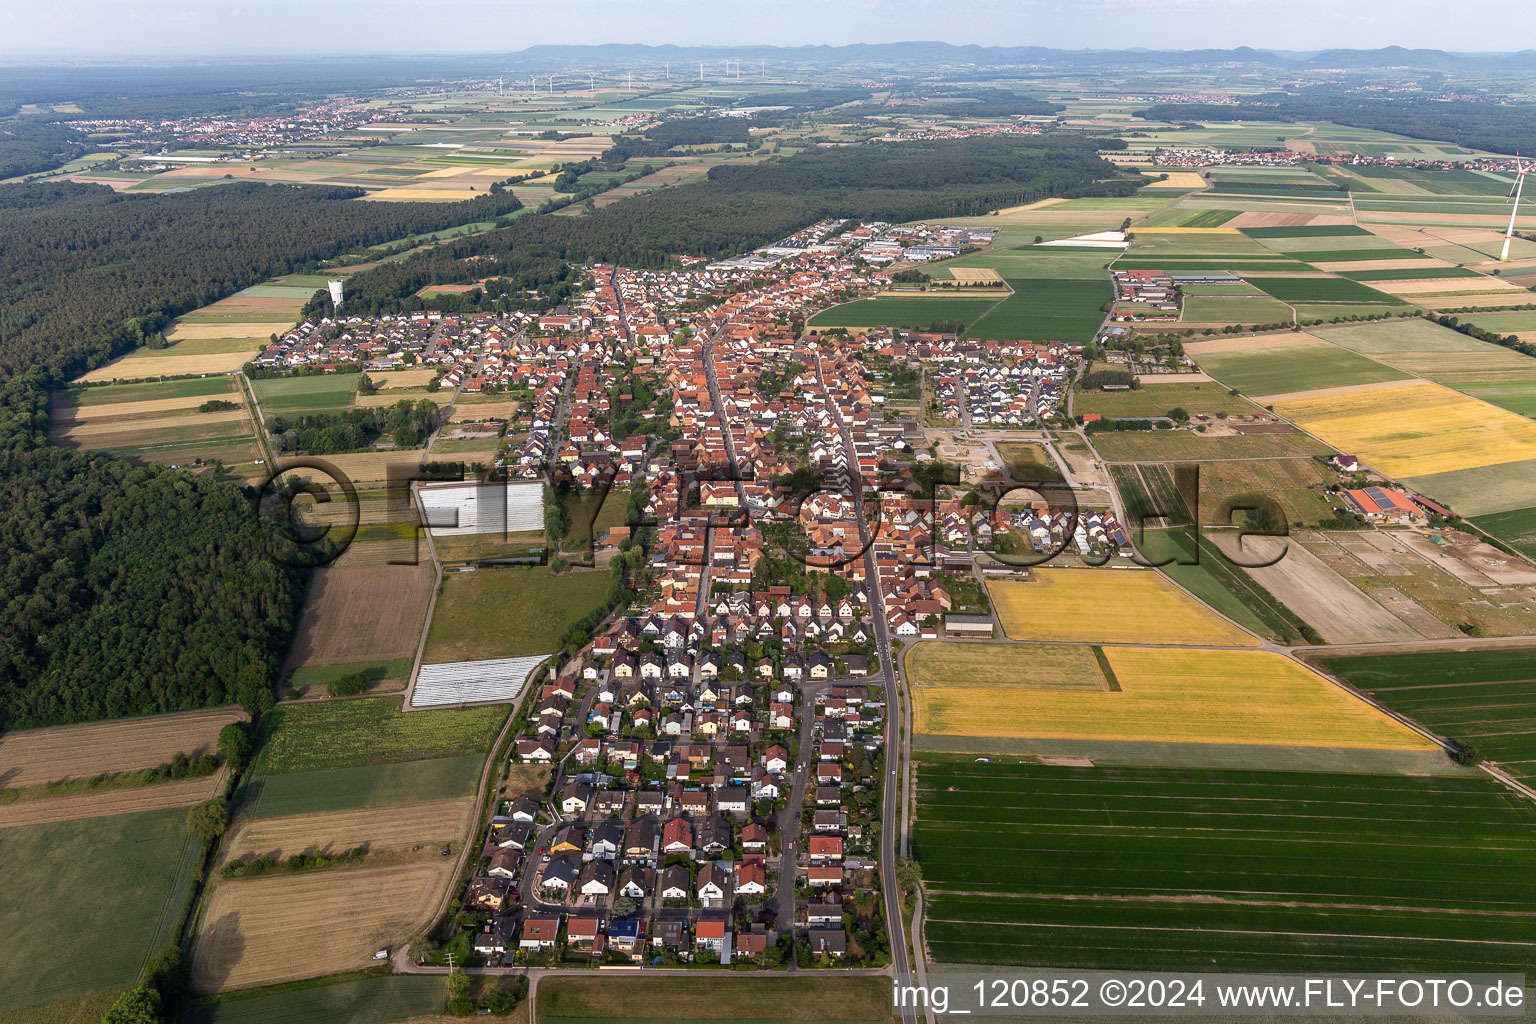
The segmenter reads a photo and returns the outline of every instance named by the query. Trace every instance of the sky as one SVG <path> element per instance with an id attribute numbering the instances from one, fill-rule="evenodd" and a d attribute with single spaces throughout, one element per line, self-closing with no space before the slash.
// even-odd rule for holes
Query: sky
<path id="1" fill-rule="evenodd" d="M 1186 49 L 1239 46 L 1299 50 L 1396 45 L 1466 51 L 1536 48 L 1536 5 L 1523 0 L 1023 0 L 463 0 L 72 0 L 0 0 L 0 53 L 9 58 L 231 54 L 512 52 L 534 44 L 625 43 L 699 45 L 871 43 L 914 40 L 1049 47 Z"/>

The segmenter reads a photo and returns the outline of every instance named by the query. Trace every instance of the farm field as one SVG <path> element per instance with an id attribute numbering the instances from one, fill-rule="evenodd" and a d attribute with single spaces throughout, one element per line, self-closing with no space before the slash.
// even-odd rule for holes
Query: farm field
<path id="1" fill-rule="evenodd" d="M 1536 419 L 1536 379 L 1521 381 L 1496 381 L 1451 383 L 1454 389 L 1468 396 L 1526 417 Z"/>
<path id="2" fill-rule="evenodd" d="M 55 396 L 50 421 L 50 442 L 59 447 L 100 449 L 132 458 L 186 464 L 197 458 L 246 466 L 259 457 L 254 422 L 239 386 L 231 376 L 196 381 L 202 387 L 179 387 L 180 381 L 105 386 L 62 392 Z M 228 408 L 200 412 L 199 407 L 212 399 L 230 404 Z"/>
<path id="3" fill-rule="evenodd" d="M 1310 343 L 1307 335 L 1293 336 L 1281 339 L 1249 339 L 1246 345 L 1238 341 L 1196 342 L 1186 348 L 1203 370 L 1226 386 L 1251 396 L 1269 396 L 1406 379 L 1406 374 L 1369 358 L 1323 342 Z"/>
<path id="4" fill-rule="evenodd" d="M 365 978 L 265 995 L 256 995 L 188 1008 L 177 1017 L 176 1024 L 306 1024 L 313 1021 L 325 1021 L 337 1024 L 386 1024 L 442 1010 L 446 1000 L 444 986 L 439 978 L 421 975 L 395 975 Z"/>
<path id="5" fill-rule="evenodd" d="M 55 781 L 149 768 L 168 761 L 178 751 L 194 757 L 214 751 L 219 730 L 228 723 L 247 718 L 239 708 L 217 708 L 204 711 L 0 733 L 0 777 L 6 789 L 29 787 Z"/>
<path id="6" fill-rule="evenodd" d="M 1521 635 L 1530 632 L 1530 609 L 1536 606 L 1536 573 L 1524 562 L 1477 541 L 1471 535 L 1446 531 L 1438 545 L 1422 534 L 1409 531 L 1294 532 L 1291 539 L 1322 559 L 1329 567 L 1428 638 L 1453 639 L 1462 636 L 1461 627 L 1474 627 L 1490 636 Z"/>
<path id="7" fill-rule="evenodd" d="M 360 846 L 367 846 L 370 853 L 429 845 L 440 847 L 446 843 L 459 844 L 468 829 L 473 808 L 471 799 L 395 804 L 391 806 L 329 812 L 240 819 L 221 849 L 223 863 L 253 856 L 287 857 L 297 853 L 320 852 L 339 853 Z"/>
<path id="8" fill-rule="evenodd" d="M 1245 279 L 1271 296 L 1284 302 L 1303 303 L 1372 303 L 1384 306 L 1399 306 L 1404 304 L 1402 300 L 1357 282 L 1342 278 L 1316 277 L 1300 277 L 1290 278 L 1251 276 L 1245 275 Z"/>
<path id="9" fill-rule="evenodd" d="M 1194 295 L 1184 299 L 1182 320 L 1187 323 L 1263 325 L 1294 322 L 1295 316 L 1291 307 L 1280 301 L 1260 296 L 1248 297 L 1225 297 Z"/>
<path id="10" fill-rule="evenodd" d="M 1029 278 L 1007 277 L 1008 282 L 1014 293 L 976 322 L 968 326 L 965 337 L 981 339 L 1028 339 L 1034 341 L 1061 341 L 1079 343 L 1090 339 L 1104 320 L 1105 315 L 1099 307 L 1112 296 L 1107 277 L 1100 270 L 1098 278 L 1077 279 Z"/>
<path id="11" fill-rule="evenodd" d="M 1042 444 L 998 442 L 994 445 L 1002 457 L 1010 476 L 1016 480 L 1061 482 L 1062 476 L 1061 471 Z"/>
<path id="12" fill-rule="evenodd" d="M 1210 436 L 1187 430 L 1172 429 L 1148 431 L 1099 431 L 1091 434 L 1093 445 L 1105 462 L 1174 462 L 1249 459 L 1259 460 L 1328 454 L 1333 450 L 1311 437 L 1298 432 Z"/>
<path id="13" fill-rule="evenodd" d="M 1329 567 L 1302 545 L 1283 538 L 1248 537 L 1240 551 L 1236 534 L 1212 534 L 1209 539 L 1223 552 L 1233 557 L 1233 565 L 1291 610 L 1329 643 L 1351 643 L 1417 640 L 1426 635 L 1400 619 Z M 1278 559 L 1271 565 L 1252 568 L 1239 565 L 1238 560 L 1255 563 Z M 1443 635 L 1437 631 L 1430 631 L 1429 636 Z"/>
<path id="14" fill-rule="evenodd" d="M 1146 530 L 1134 543 L 1146 562 L 1158 564 L 1158 570 L 1206 605 L 1254 633 L 1282 643 L 1303 643 L 1306 639 L 1273 597 L 1245 577 L 1223 557 L 1207 534 L 1196 538 L 1189 529 Z"/>
<path id="15" fill-rule="evenodd" d="M 1351 971 L 1528 970 L 1536 955 L 1527 920 L 1536 892 L 1530 877 L 1536 864 L 1535 809 L 1488 778 L 1154 768 L 1073 768 L 922 757 L 915 841 L 929 895 L 926 946 L 939 963 L 984 963 L 1131 969 Z"/>
<path id="16" fill-rule="evenodd" d="M 1429 382 L 1417 382 L 1347 394 L 1284 399 L 1273 403 L 1276 411 L 1335 447 L 1359 454 L 1368 465 L 1390 476 L 1402 479 L 1536 459 L 1536 423 Z"/>
<path id="17" fill-rule="evenodd" d="M 427 918 L 452 875 L 452 862 L 434 856 L 432 860 L 377 867 L 337 868 L 323 871 L 220 880 L 205 898 L 193 947 L 192 988 L 200 992 L 269 984 L 366 967 L 377 949 L 396 944 L 410 929 Z M 337 926 L 316 928 L 323 921 L 337 922 Z"/>
<path id="18" fill-rule="evenodd" d="M 110 788 L 52 797 L 46 796 L 9 803 L 0 802 L 0 829 L 171 808 L 184 808 L 214 796 L 221 790 L 225 777 L 222 771 L 212 775 L 124 788 Z"/>
<path id="19" fill-rule="evenodd" d="M 486 753 L 507 715 L 507 707 L 493 706 L 456 710 L 434 710 L 402 713 L 400 699 L 385 697 L 281 706 L 262 717 L 262 728 L 268 733 L 253 770 L 263 774 L 310 771 Z"/>
<path id="20" fill-rule="evenodd" d="M 1337 476 L 1314 459 L 1289 459 L 1214 462 L 1200 463 L 1200 520 L 1203 525 L 1231 526 L 1235 509 L 1272 503 L 1279 506 L 1291 526 L 1328 521 L 1333 517 L 1332 506 L 1322 488 L 1337 481 Z"/>
<path id="21" fill-rule="evenodd" d="M 0 863 L 7 865 L 6 899 L 0 901 L 0 922 L 10 955 L 0 962 L 0 1012 L 130 987 L 148 957 L 174 941 L 179 915 L 198 865 L 202 845 L 185 834 L 185 811 L 178 808 L 0 829 Z M 88 957 L 63 957 L 56 955 L 82 935 L 113 935 Z M 81 899 L 79 893 L 109 893 L 111 898 Z"/>
<path id="22" fill-rule="evenodd" d="M 1191 415 L 1251 415 L 1262 411 L 1245 399 L 1230 395 L 1227 388 L 1214 382 L 1189 382 L 1161 383 L 1155 375 L 1143 378 L 1143 387 L 1134 390 L 1117 392 L 1094 390 L 1079 391 L 1074 397 L 1073 408 L 1076 413 L 1096 413 L 1113 418 L 1132 418 L 1162 416 L 1176 407 L 1182 407 Z"/>
<path id="23" fill-rule="evenodd" d="M 1476 526 L 1496 538 L 1531 557 L 1536 558 L 1536 508 L 1523 508 L 1477 517 L 1473 521 Z"/>
<path id="24" fill-rule="evenodd" d="M 292 416 L 306 413 L 338 411 L 347 408 L 356 392 L 360 373 L 335 373 L 293 377 L 281 377 L 252 380 L 251 385 L 258 400 L 269 413 Z"/>
<path id="25" fill-rule="evenodd" d="M 429 564 L 411 566 L 325 567 L 312 571 L 306 600 L 288 658 L 289 666 L 316 666 L 413 657 L 436 576 Z"/>
<path id="26" fill-rule="evenodd" d="M 765 1021 L 838 1022 L 842 1024 L 873 1024 L 890 1020 L 890 982 L 872 977 L 800 976 L 755 977 L 736 975 L 701 977 L 614 978 L 570 976 L 542 980 L 538 993 L 539 1020 L 544 1024 L 581 1021 L 620 1020 L 633 1024 L 659 1024 L 663 1022 L 719 1021 L 723 1024 Z"/>
<path id="27" fill-rule="evenodd" d="M 905 295 L 853 301 L 824 310 L 811 317 L 807 325 L 816 328 L 840 327 L 907 326 L 925 329 L 935 321 L 959 320 L 968 325 L 975 323 L 1005 296 L 1000 289 L 996 297 L 969 297 L 934 295 L 910 296 Z"/>
<path id="28" fill-rule="evenodd" d="M 1010 650 L 1006 644 L 928 644 L 915 648 L 907 663 L 913 679 L 914 730 L 924 734 L 978 736 L 1013 742 L 1022 739 L 1298 746 L 1372 750 L 1432 751 L 1434 745 L 1295 662 L 1270 652 L 1193 650 L 1185 651 L 1129 647 Z M 989 671 L 979 663 L 986 657 L 1020 668 Z"/>
<path id="29" fill-rule="evenodd" d="M 566 627 L 601 604 L 613 579 L 608 572 L 570 572 L 555 576 L 546 566 L 451 573 L 445 578 L 428 637 L 425 660 L 431 663 L 538 655 L 554 652 Z M 505 627 L 508 622 L 518 624 L 514 630 Z"/>
<path id="30" fill-rule="evenodd" d="M 271 818 L 382 807 L 397 803 L 443 801 L 474 794 L 485 758 L 478 753 L 460 756 L 254 776 L 247 784 L 241 808 L 242 817 Z"/>
<path id="31" fill-rule="evenodd" d="M 1325 656 L 1317 659 L 1320 666 L 1439 735 L 1463 742 L 1472 741 L 1490 759 L 1503 765 L 1511 774 L 1528 782 L 1536 778 L 1536 650 L 1499 648 L 1351 656 Z"/>
<path id="32" fill-rule="evenodd" d="M 1258 646 L 1258 640 L 1217 616 L 1154 572 L 1135 570 L 1037 569 L 1029 582 L 995 581 L 987 586 L 1007 636 L 1016 640 L 1045 640 L 1139 644 L 1180 644 L 1237 647 Z"/>

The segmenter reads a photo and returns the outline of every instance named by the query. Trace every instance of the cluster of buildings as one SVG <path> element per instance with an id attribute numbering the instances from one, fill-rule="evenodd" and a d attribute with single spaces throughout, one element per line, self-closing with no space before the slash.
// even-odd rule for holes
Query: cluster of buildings
<path id="1" fill-rule="evenodd" d="M 990 244 L 998 233 L 998 229 L 928 225 L 893 225 L 878 222 L 860 225 L 841 234 L 840 240 L 857 245 L 857 255 L 868 264 L 884 265 L 899 261 L 918 263 L 957 256 L 964 248 Z"/>
<path id="2" fill-rule="evenodd" d="M 207 157 L 209 161 L 218 160 L 245 161 L 259 158 L 264 152 L 354 129 L 373 122 L 389 119 L 390 115 L 381 108 L 365 106 L 350 98 L 334 98 L 308 111 L 277 117 L 215 117 L 197 116 L 169 119 L 126 119 L 120 118 L 70 121 L 71 126 L 94 135 L 113 136 L 115 145 L 152 147 L 170 140 L 183 145 L 239 148 L 244 152 L 228 157 Z M 170 163 L 202 162 L 175 154 Z M 157 156 L 164 160 L 167 156 L 162 149 Z M 148 152 L 145 157 L 153 159 L 157 154 Z"/>
<path id="3" fill-rule="evenodd" d="M 1039 123 L 1022 121 L 1011 123 L 954 127 L 939 126 L 895 132 L 878 137 L 877 141 L 896 142 L 932 140 L 955 140 L 987 136 L 1032 135 L 1042 134 L 1046 127 Z"/>

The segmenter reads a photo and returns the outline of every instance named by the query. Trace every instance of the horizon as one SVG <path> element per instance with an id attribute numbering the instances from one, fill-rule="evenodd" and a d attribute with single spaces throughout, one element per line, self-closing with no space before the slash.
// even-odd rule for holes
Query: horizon
<path id="1" fill-rule="evenodd" d="M 1536 12 L 1483 0 L 1470 0 L 1453 10 L 1429 0 L 1359 0 L 1343 5 L 1327 0 L 1301 0 L 1281 10 L 1246 0 L 1097 0 L 1075 5 L 1052 0 L 984 1 L 938 13 L 915 0 L 877 4 L 864 0 L 834 6 L 790 0 L 771 10 L 688 0 L 659 0 L 649 6 L 586 0 L 556 8 L 514 0 L 430 0 L 424 3 L 386 2 L 365 7 L 359 0 L 338 0 L 318 8 L 291 0 L 263 0 L 221 9 L 173 0 L 148 0 L 132 7 L 89 0 L 64 8 L 13 8 L 0 19 L 0 57 L 7 61 L 116 60 L 246 56 L 512 55 L 540 45 L 641 45 L 717 49 L 937 42 L 955 46 L 1038 47 L 1067 51 L 1135 52 L 1248 48 L 1277 53 L 1312 53 L 1332 49 L 1429 49 L 1473 55 L 1519 52 L 1489 48 L 1489 41 L 1536 36 Z M 506 36 L 497 30 L 478 21 L 505 16 Z"/>

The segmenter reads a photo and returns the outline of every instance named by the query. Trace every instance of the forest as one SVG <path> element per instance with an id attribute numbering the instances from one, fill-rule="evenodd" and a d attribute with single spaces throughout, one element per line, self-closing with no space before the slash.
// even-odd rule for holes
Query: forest
<path id="1" fill-rule="evenodd" d="M 0 622 L 0 729 L 172 711 L 234 701 L 256 708 L 271 700 L 271 680 L 285 653 L 302 596 L 302 576 L 268 556 L 271 535 L 238 488 L 158 465 L 142 466 L 107 454 L 54 448 L 47 445 L 49 390 L 138 344 L 178 314 L 310 260 L 333 256 L 348 248 L 515 210 L 511 195 L 453 204 L 375 204 L 343 202 L 358 190 L 235 184 L 173 195 L 129 197 L 92 185 L 34 184 L 0 189 L 0 456 Z"/>
<path id="2" fill-rule="evenodd" d="M 1157 104 L 1135 112 L 1139 117 L 1170 122 L 1196 122 L 1250 120 L 1291 121 L 1326 121 L 1353 127 L 1389 132 L 1413 138 L 1452 142 L 1465 147 L 1506 154 L 1536 151 L 1536 104 L 1503 104 L 1465 100 L 1445 100 L 1426 95 L 1369 96 L 1327 87 L 1310 87 L 1294 93 L 1273 93 L 1252 97 L 1252 102 L 1232 105 L 1210 104 Z"/>
<path id="3" fill-rule="evenodd" d="M 650 268 L 663 267 L 677 252 L 716 257 L 748 251 L 826 217 L 877 218 L 896 222 L 936 217 L 966 216 L 1050 197 L 1132 194 L 1138 186 L 1097 155 L 1096 149 L 1122 146 L 1122 140 L 1049 137 L 879 144 L 813 150 L 756 164 L 716 166 L 705 179 L 646 193 L 577 218 L 530 213 L 502 229 L 458 240 L 355 275 L 347 283 L 352 307 L 379 311 L 426 307 L 416 292 L 430 285 L 456 283 L 470 275 L 462 261 L 470 257 L 495 257 L 469 265 L 474 277 L 516 276 L 528 269 L 568 261 L 603 260 Z"/>
<path id="4" fill-rule="evenodd" d="M 57 167 L 81 156 L 90 151 L 88 140 L 80 133 L 69 127 L 44 123 L 35 118 L 16 118 L 0 122 L 0 180 L 27 175 Z"/>

